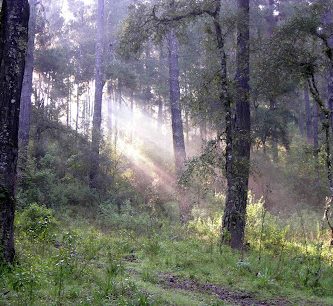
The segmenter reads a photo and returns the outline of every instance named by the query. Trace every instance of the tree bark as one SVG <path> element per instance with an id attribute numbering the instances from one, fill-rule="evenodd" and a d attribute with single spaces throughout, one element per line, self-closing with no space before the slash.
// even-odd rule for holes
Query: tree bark
<path id="1" fill-rule="evenodd" d="M 228 189 L 225 212 L 223 218 L 223 230 L 222 241 L 229 244 L 233 248 L 238 249 L 242 249 L 244 242 L 244 234 L 246 219 L 246 213 L 248 190 L 248 186 L 250 163 L 251 135 L 250 98 L 249 77 L 250 73 L 249 64 L 249 0 L 237 0 L 238 4 L 239 16 L 237 24 L 237 63 L 236 82 L 237 86 L 236 105 L 236 116 L 231 154 L 231 169 L 226 169 L 230 172 L 227 176 L 228 182 Z"/>
<path id="2" fill-rule="evenodd" d="M 227 185 L 226 206 L 222 220 L 221 237 L 222 242 L 233 246 L 231 239 L 233 229 L 231 225 L 237 225 L 238 220 L 235 220 L 236 224 L 232 223 L 231 217 L 233 213 L 233 202 L 234 194 L 233 190 L 234 188 L 233 158 L 233 131 L 232 108 L 232 100 L 228 88 L 227 62 L 226 58 L 224 37 L 222 31 L 220 23 L 221 1 L 217 0 L 215 1 L 216 7 L 213 16 L 213 20 L 218 49 L 220 58 L 220 68 L 221 66 L 220 75 L 221 79 L 220 86 L 220 102 L 224 105 L 225 115 L 225 140 L 226 144 L 225 153 L 225 166 Z M 220 135 L 218 138 L 222 139 Z"/>
<path id="3" fill-rule="evenodd" d="M 329 67 L 328 87 L 328 107 L 331 113 L 330 116 L 330 122 L 332 130 L 333 132 L 333 67 Z M 330 43 L 330 48 L 332 48 L 333 50 L 333 44 L 331 41 Z"/>
<path id="4" fill-rule="evenodd" d="M 20 102 L 24 72 L 26 51 L 27 47 L 28 37 L 29 5 L 27 0 L 3 0 L 1 13 L 0 46 L 0 148 L 0 256 L 2 260 L 9 263 L 13 262 L 15 254 L 14 243 L 14 225 L 15 203 L 14 195 L 18 152 L 18 140 L 19 124 Z"/>
<path id="5" fill-rule="evenodd" d="M 269 13 L 266 19 L 266 20 L 268 24 L 268 36 L 272 38 L 274 30 L 276 27 L 277 23 L 277 19 L 274 15 L 275 7 L 275 0 L 267 0 L 268 8 L 269 8 L 268 13 Z M 273 160 L 276 164 L 277 163 L 279 158 L 278 145 L 278 138 L 276 132 L 276 127 L 273 127 L 271 136 L 272 146 L 272 154 Z M 277 108 L 277 104 L 274 98 L 271 98 L 269 102 L 269 108 L 271 112 L 275 112 L 276 108 Z"/>
<path id="6" fill-rule="evenodd" d="M 112 140 L 113 121 L 113 99 L 114 90 L 113 86 L 112 81 L 109 81 L 108 86 L 108 101 L 107 105 L 108 113 L 107 121 L 108 131 L 108 136 L 111 144 Z"/>
<path id="7" fill-rule="evenodd" d="M 97 17 L 97 25 L 96 48 L 95 77 L 95 99 L 94 106 L 93 125 L 92 132 L 91 155 L 91 159 L 90 176 L 89 174 L 91 188 L 97 188 L 98 186 L 99 164 L 100 146 L 102 138 L 101 132 L 102 112 L 102 101 L 104 82 L 102 69 L 103 55 L 104 24 L 104 0 L 98 0 Z"/>
<path id="8" fill-rule="evenodd" d="M 169 75 L 170 95 L 171 111 L 172 129 L 176 171 L 178 175 L 181 174 L 184 168 L 184 164 L 186 157 L 182 118 L 181 114 L 180 97 L 179 73 L 178 48 L 178 40 L 173 29 L 171 29 L 168 35 L 169 57 Z"/>
<path id="9" fill-rule="evenodd" d="M 28 154 L 28 149 L 30 129 L 30 125 L 32 104 L 31 100 L 33 88 L 33 80 L 34 58 L 35 41 L 36 27 L 36 20 L 37 0 L 30 0 L 30 9 L 29 30 L 29 34 L 25 66 L 21 97 L 20 108 L 19 131 L 19 143 L 22 165 L 24 167 Z"/>
<path id="10" fill-rule="evenodd" d="M 134 91 L 132 88 L 130 96 L 130 142 L 132 145 L 133 141 L 134 127 Z"/>
<path id="11" fill-rule="evenodd" d="M 185 165 L 186 156 L 184 136 L 183 129 L 183 125 L 181 113 L 180 96 L 179 73 L 179 44 L 174 29 L 171 29 L 168 35 L 169 63 L 169 77 L 171 112 L 172 130 L 175 164 L 176 176 L 180 177 L 184 169 Z M 182 190 L 178 190 L 178 194 L 180 195 L 179 201 L 180 209 L 180 218 L 183 223 L 187 222 L 190 212 L 190 208 L 186 199 Z"/>
<path id="12" fill-rule="evenodd" d="M 313 113 L 313 142 L 314 150 L 316 153 L 316 155 L 318 155 L 319 145 L 319 112 L 317 103 L 315 103 Z"/>
<path id="13" fill-rule="evenodd" d="M 303 105 L 300 104 L 298 110 L 298 124 L 299 130 L 301 137 L 305 137 L 306 135 L 306 126 L 305 121 L 304 109 Z"/>
<path id="14" fill-rule="evenodd" d="M 77 88 L 76 105 L 76 122 L 75 129 L 76 133 L 78 133 L 79 127 L 79 121 L 80 105 L 80 86 L 78 83 Z"/>
<path id="15" fill-rule="evenodd" d="M 306 83 L 304 86 L 304 101 L 305 105 L 306 123 L 306 136 L 308 143 L 311 143 L 312 137 L 312 118 L 310 101 L 308 85 Z"/>
<path id="16" fill-rule="evenodd" d="M 329 204 L 332 205 L 333 199 L 333 165 L 332 161 L 331 142 L 331 113 L 321 98 L 318 90 L 316 84 L 315 79 L 313 74 L 308 80 L 310 91 L 316 104 L 317 110 L 322 114 L 324 118 L 323 117 L 322 125 L 325 137 L 324 140 L 324 149 L 326 154 L 325 158 L 328 182 L 330 194 L 330 200 Z"/>

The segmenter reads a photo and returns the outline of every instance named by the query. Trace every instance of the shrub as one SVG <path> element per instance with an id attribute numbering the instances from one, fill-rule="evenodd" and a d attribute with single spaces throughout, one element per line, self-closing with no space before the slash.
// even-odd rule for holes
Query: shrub
<path id="1" fill-rule="evenodd" d="M 136 210 L 130 205 L 129 201 L 125 201 L 120 212 L 118 208 L 114 203 L 105 203 L 100 206 L 100 219 L 103 226 L 119 229 L 128 230 L 133 231 L 139 234 L 148 234 L 153 231 L 156 226 L 157 221 L 156 218 L 152 218 L 147 212 L 140 213 Z"/>
<path id="2" fill-rule="evenodd" d="M 257 246 L 262 246 L 274 250 L 279 249 L 281 245 L 286 238 L 288 232 L 288 228 L 281 225 L 278 219 L 265 209 L 263 200 L 259 200 L 256 204 L 250 194 L 249 200 L 249 204 L 247 210 L 246 240 L 252 245 Z"/>
<path id="3" fill-rule="evenodd" d="M 34 203 L 32 204 L 21 212 L 17 214 L 16 221 L 16 226 L 19 233 L 27 236 L 31 239 L 37 239 L 41 241 L 51 241 L 54 237 L 55 232 L 58 226 L 58 222 L 55 218 L 52 210 Z"/>

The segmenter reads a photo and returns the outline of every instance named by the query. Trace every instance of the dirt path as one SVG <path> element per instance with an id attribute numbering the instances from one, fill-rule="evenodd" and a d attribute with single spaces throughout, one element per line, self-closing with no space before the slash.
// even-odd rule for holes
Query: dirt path
<path id="1" fill-rule="evenodd" d="M 278 306 L 291 305 L 293 304 L 283 299 L 266 300 L 268 301 L 259 300 L 250 294 L 244 292 L 240 292 L 232 291 L 222 287 L 212 284 L 207 283 L 205 284 L 200 283 L 193 280 L 185 280 L 170 274 L 159 274 L 159 284 L 165 288 L 181 289 L 187 291 L 204 293 L 213 295 L 223 301 L 235 305 L 243 305 L 241 306 L 255 305 L 270 306 L 276 305 Z"/>
<path id="2" fill-rule="evenodd" d="M 197 294 L 199 293 L 207 295 L 211 295 L 218 299 L 231 305 L 250 306 L 287 306 L 291 305 L 306 306 L 324 306 L 320 304 L 313 301 L 299 299 L 297 302 L 293 302 L 286 299 L 287 298 L 280 297 L 264 300 L 256 297 L 250 293 L 229 289 L 216 284 L 206 283 L 201 283 L 198 281 L 189 279 L 185 279 L 170 273 L 157 272 L 157 281 L 156 285 L 160 286 L 164 289 L 170 289 L 183 290 L 189 293 L 193 292 Z M 125 269 L 131 274 L 141 274 L 135 269 L 130 269 Z"/>

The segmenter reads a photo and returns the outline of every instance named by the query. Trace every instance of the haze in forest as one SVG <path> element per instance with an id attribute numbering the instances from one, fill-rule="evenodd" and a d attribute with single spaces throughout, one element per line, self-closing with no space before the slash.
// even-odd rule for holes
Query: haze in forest
<path id="1" fill-rule="evenodd" d="M 0 304 L 9 305 L 267 305 L 333 305 L 333 165 L 332 161 L 333 105 L 333 0 L 60 0 L 0 0 Z"/>

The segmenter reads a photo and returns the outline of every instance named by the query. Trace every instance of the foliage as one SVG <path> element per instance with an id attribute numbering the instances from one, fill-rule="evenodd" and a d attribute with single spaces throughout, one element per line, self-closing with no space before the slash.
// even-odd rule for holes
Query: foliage
<path id="1" fill-rule="evenodd" d="M 302 127 L 306 115 L 310 117 L 314 139 L 313 100 L 309 110 L 305 110 L 302 94 L 306 78 L 313 74 L 318 82 L 320 94 L 325 98 L 329 51 L 325 45 L 325 27 L 321 14 L 332 5 L 332 0 L 309 4 L 305 1 L 276 1 L 273 12 L 267 5 L 267 1 L 255 0 L 251 7 L 251 38 L 252 166 L 250 188 L 263 187 L 257 198 L 250 193 L 247 210 L 246 245 L 240 253 L 220 244 L 221 221 L 225 199 L 225 158 L 224 111 L 220 98 L 220 68 L 216 64 L 219 58 L 211 17 L 199 12 L 211 9 L 215 1 L 105 1 L 106 28 L 103 69 L 107 89 L 104 96 L 109 115 L 103 123 L 107 140 L 100 149 L 100 173 L 96 190 L 89 187 L 90 148 L 95 40 L 95 10 L 83 2 L 77 0 L 68 2 L 72 17 L 68 22 L 59 14 L 60 3 L 45 0 L 38 12 L 32 118 L 28 158 L 19 170 L 18 201 L 19 211 L 16 218 L 17 260 L 12 267 L 0 267 L 0 304 L 57 305 L 77 304 L 94 305 L 221 305 L 221 301 L 214 296 L 200 292 L 173 290 L 165 284 L 179 278 L 189 284 L 193 282 L 257 294 L 261 298 L 285 298 L 297 303 L 333 304 L 332 273 L 332 249 L 326 244 L 329 234 L 320 214 L 325 198 L 329 193 L 325 172 L 325 154 L 304 137 Z M 192 206 L 192 220 L 186 225 L 179 224 L 179 205 L 177 200 L 169 122 L 170 111 L 168 87 L 168 51 L 164 39 L 171 26 L 175 29 L 180 45 L 179 53 L 181 106 L 184 117 L 188 162 L 180 181 Z M 223 0 L 220 23 L 225 41 L 230 94 L 237 95 L 234 76 L 236 64 L 235 49 L 236 26 L 238 19 L 235 1 Z M 137 113 L 141 115 L 140 127 L 130 127 L 131 137 L 123 128 Z M 268 19 L 273 15 L 280 21 L 271 32 L 267 33 Z M 186 16 L 175 22 L 163 22 L 159 19 L 177 16 Z"/>
<path id="2" fill-rule="evenodd" d="M 152 231 L 158 222 L 158 221 L 151 216 L 146 212 L 138 214 L 138 210 L 131 206 L 131 205 L 128 201 L 122 205 L 121 210 L 113 203 L 105 203 L 101 204 L 100 209 L 100 213 L 99 217 L 100 223 L 108 227 L 115 229 L 121 229 L 126 230 L 133 231 L 137 233 L 143 233 L 147 234 Z"/>
<path id="3" fill-rule="evenodd" d="M 23 228 L 17 227 L 19 238 L 17 242 L 18 255 L 17 264 L 10 268 L 1 267 L 0 280 L 1 303 L 10 304 L 22 303 L 51 305 L 55 303 L 137 305 L 167 305 L 200 304 L 195 292 L 172 291 L 166 287 L 161 287 L 161 278 L 173 275 L 188 282 L 210 283 L 227 288 L 259 293 L 258 298 L 285 298 L 296 303 L 300 299 L 306 303 L 316 302 L 323 305 L 332 303 L 331 265 L 332 253 L 328 247 L 321 245 L 317 239 L 301 243 L 302 239 L 293 240 L 286 233 L 282 220 L 266 212 L 262 236 L 262 220 L 263 202 L 256 203 L 251 200 L 248 216 L 248 223 L 252 225 L 247 235 L 249 249 L 244 253 L 238 253 L 224 246 L 218 247 L 220 215 L 210 219 L 199 218 L 193 221 L 188 230 L 175 226 L 165 226 L 155 234 L 151 231 L 143 233 L 140 228 L 135 232 L 113 229 L 107 232 L 106 228 L 102 231 L 82 221 L 75 221 L 67 225 L 62 221 L 54 220 L 62 225 L 54 228 L 55 239 L 44 241 L 36 239 L 33 246 L 30 242 L 30 236 L 23 234 Z M 37 215 L 54 215 L 47 209 L 34 205 L 23 210 L 18 216 L 19 220 Z M 214 305 L 219 301 L 215 298 L 201 294 L 199 300 L 207 305 Z M 304 223 L 308 221 L 307 214 L 303 213 Z M 260 251 L 259 240 L 261 235 L 262 248 Z M 39 251 L 43 244 L 44 252 Z M 120 227 L 123 220 L 118 220 Z"/>
<path id="4" fill-rule="evenodd" d="M 38 206 L 35 202 L 27 207 L 24 211 L 16 216 L 16 227 L 18 231 L 19 235 L 27 236 L 31 241 L 37 240 L 42 241 L 48 242 L 53 240 L 55 232 L 58 228 L 58 223 L 54 216 L 54 214 L 52 210 L 42 206 Z"/>

